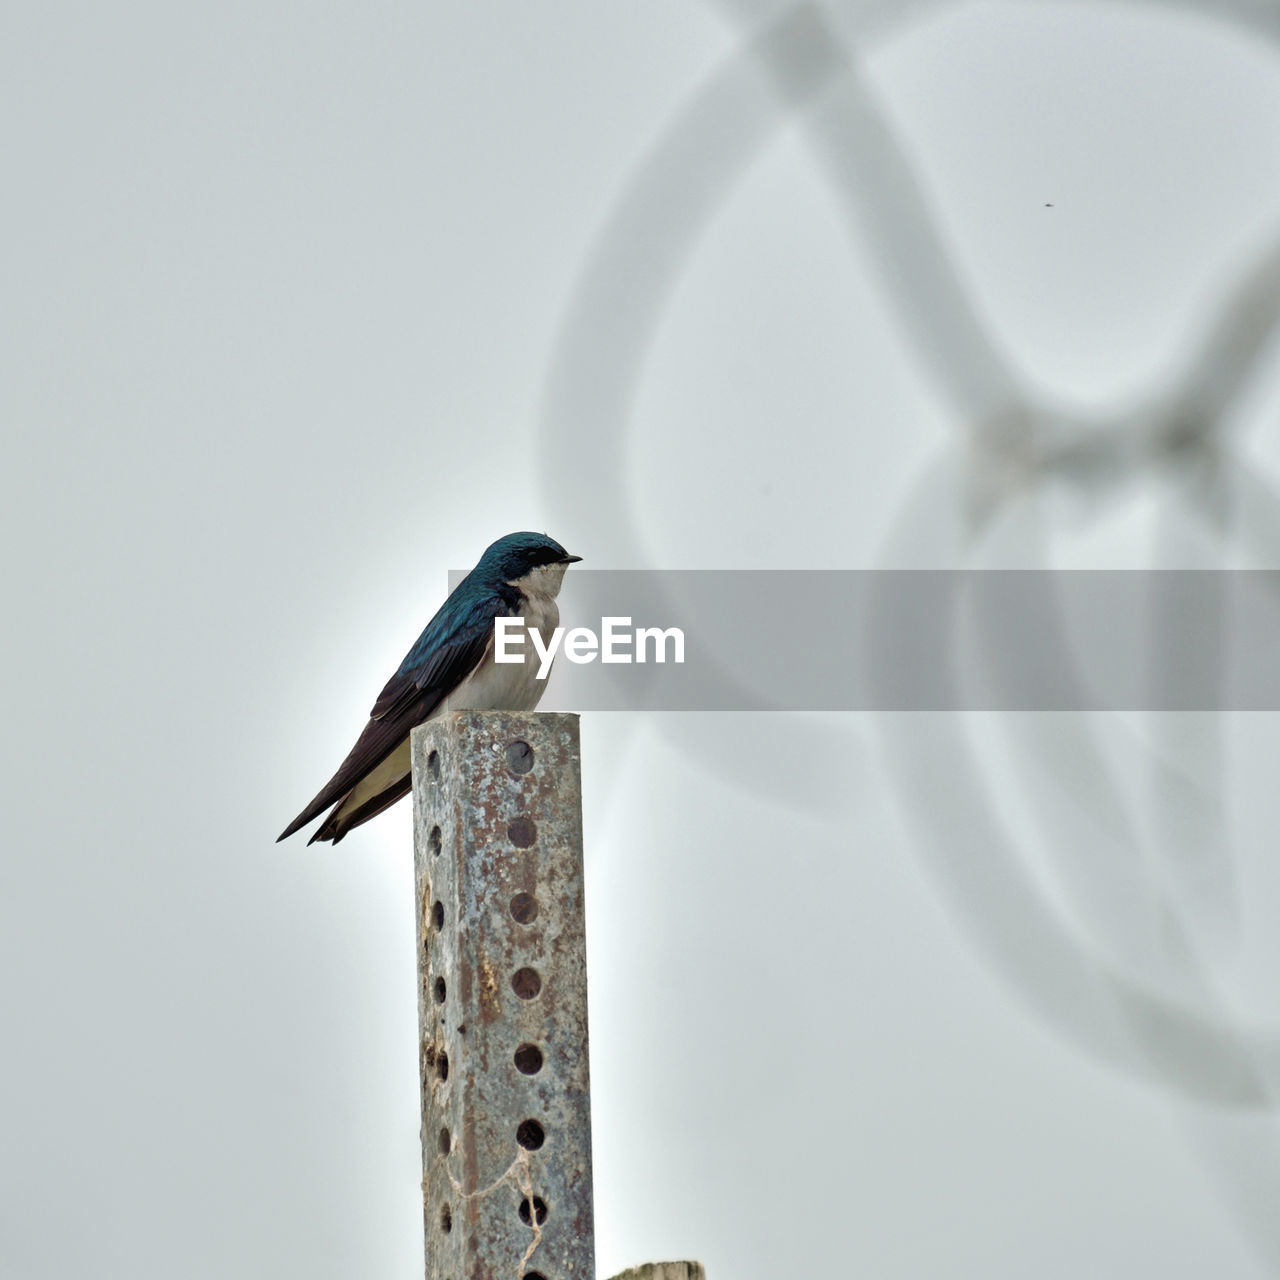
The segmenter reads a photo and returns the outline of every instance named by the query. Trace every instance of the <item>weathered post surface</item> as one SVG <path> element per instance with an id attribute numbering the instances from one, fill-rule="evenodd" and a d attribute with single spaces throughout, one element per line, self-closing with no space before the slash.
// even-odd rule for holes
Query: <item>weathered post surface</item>
<path id="1" fill-rule="evenodd" d="M 414 730 L 412 744 L 420 977 L 419 996 L 427 1279 L 432 1280 L 595 1280 L 578 717 L 570 714 L 460 711 L 446 714 Z"/>

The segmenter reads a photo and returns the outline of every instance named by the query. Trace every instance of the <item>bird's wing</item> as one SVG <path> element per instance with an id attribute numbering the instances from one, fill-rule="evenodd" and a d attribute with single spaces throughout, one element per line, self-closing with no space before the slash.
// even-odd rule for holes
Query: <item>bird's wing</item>
<path id="1" fill-rule="evenodd" d="M 494 617 L 514 614 L 516 604 L 504 595 L 487 593 L 462 607 L 452 607 L 453 598 L 437 613 L 380 694 L 370 714 L 370 720 L 334 776 L 277 839 L 286 839 L 344 796 L 405 740 L 412 728 L 428 719 L 454 690 L 485 660 L 493 642 Z"/>

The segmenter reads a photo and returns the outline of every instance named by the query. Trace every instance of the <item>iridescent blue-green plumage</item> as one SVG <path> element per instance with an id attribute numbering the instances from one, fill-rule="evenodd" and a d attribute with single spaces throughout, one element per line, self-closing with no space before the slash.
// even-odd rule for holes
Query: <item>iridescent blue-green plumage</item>
<path id="1" fill-rule="evenodd" d="M 528 584 L 540 576 L 536 571 L 552 566 L 562 567 L 579 559 L 546 535 L 524 532 L 507 535 L 488 547 L 475 567 L 448 597 L 382 690 L 370 714 L 370 720 L 336 774 L 278 838 L 287 838 L 332 806 L 332 810 L 310 841 L 341 840 L 348 831 L 378 814 L 407 794 L 411 787 L 406 748 L 411 730 L 440 711 L 450 697 L 476 679 L 491 661 L 495 617 L 524 615 L 529 605 Z M 560 582 L 557 575 L 549 600 Z"/>

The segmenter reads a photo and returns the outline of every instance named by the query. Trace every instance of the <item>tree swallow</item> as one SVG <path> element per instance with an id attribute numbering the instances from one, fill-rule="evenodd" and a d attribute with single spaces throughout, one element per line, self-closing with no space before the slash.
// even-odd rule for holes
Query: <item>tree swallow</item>
<path id="1" fill-rule="evenodd" d="M 414 727 L 447 710 L 470 709 L 532 710 L 538 703 L 547 682 L 536 678 L 537 662 L 494 663 L 495 618 L 521 617 L 549 643 L 559 620 L 556 598 L 568 565 L 581 560 L 545 535 L 519 531 L 494 542 L 433 617 L 377 699 L 363 732 L 335 775 L 277 839 L 282 840 L 299 830 L 330 806 L 334 806 L 309 842 L 341 840 L 350 830 L 384 811 L 411 791 L 410 734 Z"/>

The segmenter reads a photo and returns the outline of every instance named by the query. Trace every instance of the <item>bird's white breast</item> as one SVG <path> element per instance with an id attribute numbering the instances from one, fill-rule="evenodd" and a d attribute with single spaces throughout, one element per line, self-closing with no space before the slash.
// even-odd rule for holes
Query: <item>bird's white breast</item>
<path id="1" fill-rule="evenodd" d="M 500 709 L 522 711 L 534 709 L 545 691 L 547 680 L 535 678 L 540 662 L 531 642 L 526 638 L 523 649 L 525 660 L 519 663 L 496 663 L 493 659 L 494 649 L 492 636 L 484 657 L 472 674 L 447 699 L 441 710 L 482 709 Z M 550 566 L 561 571 L 553 578 L 535 576 L 545 572 L 540 569 L 513 584 L 526 592 L 522 613 L 527 629 L 538 631 L 545 646 L 550 647 L 554 630 L 559 624 L 559 612 L 554 596 L 563 575 L 563 566 Z"/>

